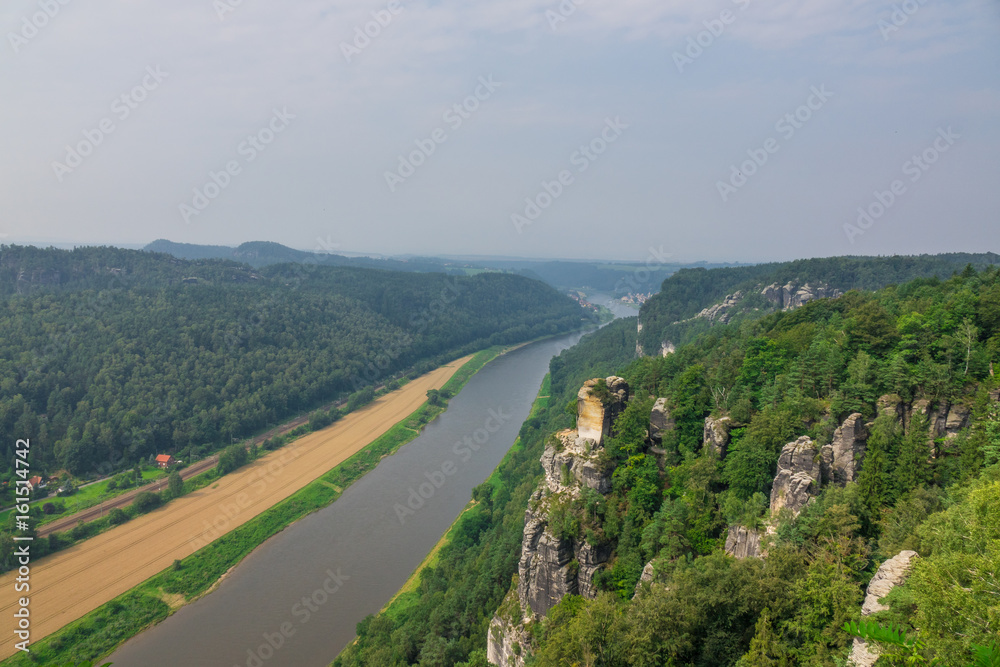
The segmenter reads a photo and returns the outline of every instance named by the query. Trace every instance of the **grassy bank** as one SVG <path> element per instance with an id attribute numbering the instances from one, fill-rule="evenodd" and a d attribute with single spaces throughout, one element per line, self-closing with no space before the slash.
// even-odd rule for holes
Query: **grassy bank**
<path id="1" fill-rule="evenodd" d="M 31 656 L 17 655 L 4 660 L 0 665 L 60 664 L 72 660 L 97 660 L 110 654 L 122 643 L 150 626 L 162 621 L 177 609 L 209 591 L 220 578 L 262 543 L 297 520 L 334 502 L 349 485 L 374 468 L 384 456 L 390 455 L 415 438 L 423 427 L 445 410 L 447 398 L 437 405 L 425 404 L 368 446 L 296 493 L 235 530 L 136 587 L 49 636 L 33 644 Z M 457 393 L 471 377 L 490 361 L 510 349 L 497 346 L 476 353 L 446 384 L 441 394 L 445 396 Z"/>

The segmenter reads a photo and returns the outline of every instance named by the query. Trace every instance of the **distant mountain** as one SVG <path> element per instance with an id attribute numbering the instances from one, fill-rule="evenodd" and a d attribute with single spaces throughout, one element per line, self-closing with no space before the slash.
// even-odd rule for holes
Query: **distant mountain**
<path id="1" fill-rule="evenodd" d="M 396 260 L 377 259 L 366 257 L 347 257 L 335 254 L 317 253 L 298 250 L 274 242 L 258 241 L 244 243 L 237 247 L 177 243 L 161 238 L 145 246 L 144 251 L 164 253 L 180 259 L 190 260 L 213 259 L 227 259 L 258 267 L 284 263 L 321 263 L 328 266 L 347 266 L 411 272 L 466 273 L 439 260 L 432 259 Z"/>
<path id="2" fill-rule="evenodd" d="M 391 258 L 355 257 L 299 251 L 274 242 L 249 242 L 236 247 L 177 243 L 160 239 L 146 246 L 145 251 L 165 253 L 181 259 L 227 259 L 258 267 L 281 263 L 314 263 L 320 260 L 324 265 L 361 267 L 410 272 L 440 272 L 459 275 L 473 274 L 485 271 L 517 274 L 541 281 L 559 289 L 583 289 L 612 293 L 618 296 L 641 293 L 646 294 L 655 292 L 663 281 L 680 269 L 746 266 L 736 264 L 668 263 L 656 258 L 631 263 L 588 260 L 536 260 L 501 258 L 399 256 Z"/>

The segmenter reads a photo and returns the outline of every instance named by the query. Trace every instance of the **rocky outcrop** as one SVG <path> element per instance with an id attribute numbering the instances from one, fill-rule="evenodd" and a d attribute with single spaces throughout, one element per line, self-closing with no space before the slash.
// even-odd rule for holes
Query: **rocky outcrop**
<path id="1" fill-rule="evenodd" d="M 649 432 L 650 440 L 655 444 L 661 444 L 666 432 L 673 430 L 675 427 L 675 422 L 668 408 L 666 398 L 658 398 L 654 404 L 650 417 L 650 427 Z"/>
<path id="2" fill-rule="evenodd" d="M 761 532 L 741 526 L 730 526 L 725 545 L 725 551 L 738 559 L 763 557 L 763 551 L 760 544 L 762 536 Z"/>
<path id="3" fill-rule="evenodd" d="M 862 463 L 869 433 L 866 428 L 863 417 L 859 412 L 850 415 L 835 432 L 831 441 L 822 448 L 822 478 L 827 483 L 832 483 L 843 486 L 856 480 Z"/>
<path id="4" fill-rule="evenodd" d="M 761 293 L 768 301 L 784 310 L 792 310 L 798 308 L 815 299 L 828 298 L 836 298 L 843 295 L 843 291 L 824 285 L 812 286 L 807 283 L 800 286 L 792 281 L 782 287 L 775 283 L 764 288 Z"/>
<path id="5" fill-rule="evenodd" d="M 896 556 L 886 561 L 881 565 L 869 584 L 866 593 L 866 597 L 862 607 L 861 616 L 865 617 L 881 611 L 885 611 L 890 608 L 879 601 L 886 596 L 896 587 L 904 583 L 909 575 L 913 560 L 919 557 L 915 551 L 904 551 Z M 847 664 L 857 667 L 872 667 L 879 658 L 879 653 L 869 648 L 865 642 L 856 638 Z"/>
<path id="6" fill-rule="evenodd" d="M 744 295 L 741 291 L 726 296 L 724 300 L 720 303 L 704 309 L 694 317 L 708 320 L 710 326 L 716 323 L 723 324 L 728 323 L 734 314 L 737 307 L 743 299 Z"/>
<path id="7" fill-rule="evenodd" d="M 676 352 L 676 346 L 670 341 L 661 341 L 661 348 L 660 352 L 662 357 L 666 357 Z"/>
<path id="8" fill-rule="evenodd" d="M 703 435 L 703 442 L 705 447 L 711 447 L 719 456 L 719 458 L 725 458 L 730 439 L 730 429 L 732 421 L 729 417 L 724 417 L 717 419 L 708 416 L 705 420 Z"/>
<path id="9" fill-rule="evenodd" d="M 611 488 L 611 478 L 600 462 L 600 453 L 604 450 L 591 439 L 580 437 L 576 430 L 566 430 L 556 434 L 557 445 L 551 442 L 547 445 L 540 460 L 545 474 L 544 482 L 551 493 L 567 492 L 576 495 L 579 487 L 591 488 L 601 493 L 608 493 Z"/>
<path id="10" fill-rule="evenodd" d="M 645 565 L 643 570 L 634 590 L 633 599 L 643 591 L 644 585 L 649 586 L 660 586 L 668 590 L 670 589 L 664 585 L 662 581 L 663 575 L 656 572 L 655 561 L 650 561 Z"/>
<path id="11" fill-rule="evenodd" d="M 889 394 L 881 397 L 877 400 L 877 405 L 879 414 L 887 415 L 894 418 L 905 426 L 907 419 L 907 413 L 905 405 L 901 398 L 897 395 L 893 394 Z"/>
<path id="12" fill-rule="evenodd" d="M 624 407 L 627 402 L 629 393 L 628 385 L 625 380 L 619 377 L 614 376 L 604 379 L 609 395 L 603 402 L 601 397 L 592 393 L 599 384 L 599 379 L 587 380 L 578 393 L 578 406 L 577 429 L 580 437 L 593 440 L 597 445 L 601 445 L 605 434 L 609 434 L 611 426 Z"/>
<path id="13" fill-rule="evenodd" d="M 592 489 L 603 494 L 611 491 L 610 471 L 602 464 L 603 442 L 611 432 L 612 424 L 628 402 L 629 386 L 622 378 L 612 376 L 602 380 L 588 380 L 577 394 L 577 428 L 560 432 L 547 444 L 541 460 L 545 476 L 532 496 L 527 510 L 516 584 L 504 605 L 491 622 L 488 655 L 490 663 L 510 667 L 524 664 L 524 657 L 530 650 L 530 637 L 525 628 L 525 623 L 544 615 L 566 595 L 579 595 L 592 599 L 598 594 L 593 582 L 596 573 L 611 556 L 611 546 L 595 546 L 582 539 L 561 534 L 561 525 L 553 526 L 550 519 L 553 509 L 580 497 L 584 489 Z M 661 426 L 666 429 L 669 419 L 665 406 L 661 404 L 664 417 Z M 593 391 L 603 382 L 608 390 Z"/>
<path id="14" fill-rule="evenodd" d="M 496 614 L 491 621 L 488 633 L 487 644 L 487 659 L 489 663 L 506 667 L 525 667 L 525 658 L 531 644 L 531 638 L 528 630 L 522 621 L 523 615 L 520 609 L 515 588 L 510 591 Z"/>
<path id="15" fill-rule="evenodd" d="M 788 509 L 795 516 L 819 491 L 821 471 L 817 447 L 810 437 L 803 436 L 795 442 L 785 445 L 780 455 L 778 463 L 778 471 L 773 484 L 770 503 L 773 518 L 783 509 Z"/>

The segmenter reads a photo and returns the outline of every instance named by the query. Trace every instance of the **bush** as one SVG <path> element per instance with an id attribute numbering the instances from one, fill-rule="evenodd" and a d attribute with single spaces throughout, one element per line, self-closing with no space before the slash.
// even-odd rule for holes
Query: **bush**
<path id="1" fill-rule="evenodd" d="M 46 515 L 51 515 L 56 513 L 56 505 L 50 502 L 48 502 L 43 504 L 42 508 L 42 512 Z"/>
<path id="2" fill-rule="evenodd" d="M 128 514 L 119 508 L 113 508 L 108 515 L 108 520 L 111 525 L 115 526 L 123 524 L 129 520 Z"/>
<path id="3" fill-rule="evenodd" d="M 157 493 L 145 491 L 137 495 L 133 505 L 139 513 L 146 513 L 159 507 L 162 502 L 161 496 Z"/>
<path id="4" fill-rule="evenodd" d="M 227 474 L 245 465 L 248 461 L 248 453 L 242 444 L 235 444 L 226 448 L 220 456 L 217 469 L 220 475 Z"/>

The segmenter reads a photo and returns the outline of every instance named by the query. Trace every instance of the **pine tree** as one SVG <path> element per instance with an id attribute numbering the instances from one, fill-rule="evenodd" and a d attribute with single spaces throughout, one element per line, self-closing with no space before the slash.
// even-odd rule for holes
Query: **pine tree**
<path id="1" fill-rule="evenodd" d="M 931 453 L 928 442 L 929 422 L 927 416 L 921 413 L 916 413 L 912 417 L 907 434 L 903 439 L 893 476 L 897 495 L 901 495 L 926 484 L 930 481 L 930 470 L 928 461 Z"/>
<path id="2" fill-rule="evenodd" d="M 766 607 L 757 621 L 755 635 L 751 642 L 749 651 L 741 658 L 738 664 L 739 667 L 788 667 L 791 663 L 790 656 L 774 630 L 770 610 Z"/>
<path id="3" fill-rule="evenodd" d="M 868 511 L 868 518 L 873 521 L 877 520 L 881 507 L 892 502 L 894 486 L 890 469 L 890 464 L 898 447 L 899 427 L 894 417 L 889 415 L 880 415 L 873 424 L 862 469 L 858 483 L 863 501 Z"/>

